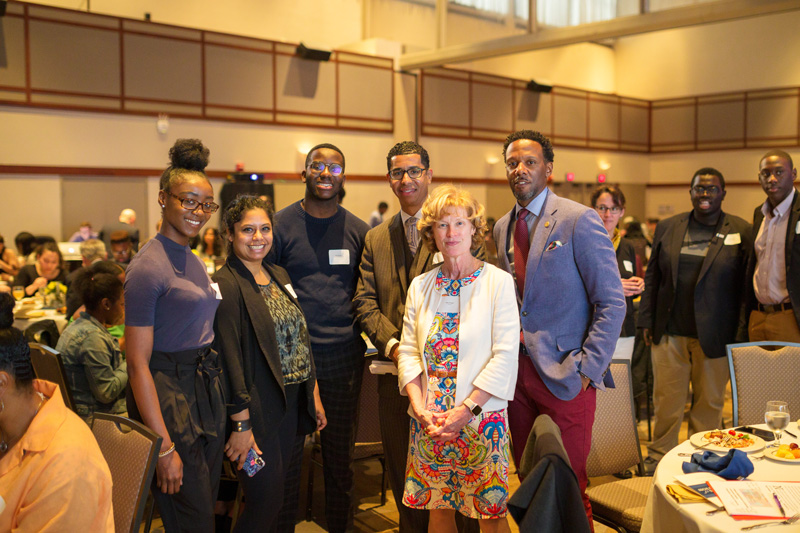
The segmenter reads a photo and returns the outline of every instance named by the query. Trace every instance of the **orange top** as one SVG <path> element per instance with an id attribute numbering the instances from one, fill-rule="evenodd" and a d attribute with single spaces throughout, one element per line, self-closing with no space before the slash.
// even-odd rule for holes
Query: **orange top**
<path id="1" fill-rule="evenodd" d="M 5 501 L 6 509 L 0 513 L 0 531 L 27 532 L 101 532 L 114 531 L 112 504 L 112 481 L 108 466 L 91 431 L 84 421 L 66 407 L 57 384 L 42 380 L 34 380 L 34 389 L 48 397 L 21 440 L 0 459 L 0 496 Z"/>

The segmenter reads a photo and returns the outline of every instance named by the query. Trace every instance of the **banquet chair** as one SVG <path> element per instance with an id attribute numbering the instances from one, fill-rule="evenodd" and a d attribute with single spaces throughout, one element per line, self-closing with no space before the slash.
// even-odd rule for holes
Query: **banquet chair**
<path id="1" fill-rule="evenodd" d="M 546 531 L 550 533 L 589 533 L 590 527 L 586 517 L 577 477 L 572 469 L 568 456 L 563 444 L 560 430 L 550 416 L 543 414 L 536 418 L 525 445 L 518 471 L 522 483 L 507 502 L 508 511 L 517 523 L 521 532 L 536 531 Z"/>
<path id="2" fill-rule="evenodd" d="M 112 492 L 115 532 L 138 533 L 162 441 L 162 437 L 140 423 L 121 416 L 95 412 L 92 425 L 92 430 L 111 473 L 113 485 Z"/>
<path id="3" fill-rule="evenodd" d="M 627 479 L 605 483 L 587 488 L 586 493 L 591 503 L 594 520 L 622 532 L 638 532 L 641 527 L 647 497 L 653 482 L 653 477 L 645 477 L 636 422 L 636 410 L 632 392 L 630 361 L 613 359 L 609 368 L 616 386 L 597 393 L 596 413 L 592 433 L 592 446 L 587 462 L 587 473 L 589 477 L 609 475 L 637 466 L 638 476 Z"/>
<path id="4" fill-rule="evenodd" d="M 790 414 L 800 413 L 800 388 L 797 382 L 797 374 L 794 370 L 800 362 L 800 344 L 774 341 L 761 341 L 738 344 L 730 344 L 726 346 L 731 381 L 733 421 L 734 426 L 764 423 L 764 418 L 766 403 L 771 400 L 779 400 L 788 402 Z"/>
<path id="5" fill-rule="evenodd" d="M 61 356 L 61 354 L 49 346 L 42 344 L 34 343 L 30 343 L 31 357 L 33 366 L 37 379 L 41 379 L 53 382 L 59 386 L 65 405 L 71 410 L 75 411 L 75 406 L 70 387 L 67 382 L 65 370 Z"/>
<path id="6" fill-rule="evenodd" d="M 354 462 L 378 459 L 381 466 L 381 492 L 380 507 L 386 504 L 387 483 L 386 468 L 381 435 L 378 408 L 377 376 L 372 374 L 369 369 L 370 358 L 368 358 L 364 366 L 357 418 L 354 454 Z M 313 432 L 312 437 L 312 447 L 308 465 L 307 482 L 306 521 L 313 521 L 313 497 L 314 475 L 315 466 L 321 466 L 321 446 L 319 432 Z"/>

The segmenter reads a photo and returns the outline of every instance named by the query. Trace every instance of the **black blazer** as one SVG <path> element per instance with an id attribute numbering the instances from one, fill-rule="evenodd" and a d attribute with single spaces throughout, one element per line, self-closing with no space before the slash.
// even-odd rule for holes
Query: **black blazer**
<path id="1" fill-rule="evenodd" d="M 264 452 L 265 442 L 274 438 L 274 428 L 278 426 L 286 411 L 286 401 L 281 363 L 275 333 L 275 326 L 259 288 L 250 272 L 233 253 L 223 266 L 212 278 L 219 286 L 222 298 L 216 314 L 214 326 L 215 334 L 214 346 L 219 354 L 223 370 L 223 383 L 228 414 L 235 414 L 249 407 L 255 441 Z M 303 435 L 313 432 L 316 427 L 315 407 L 313 393 L 316 380 L 312 355 L 311 360 L 311 378 L 301 385 L 298 430 L 298 434 Z M 264 261 L 264 266 L 273 280 L 290 299 L 302 314 L 302 310 L 297 300 L 286 288 L 291 282 L 287 272 L 282 268 Z"/>
<path id="2" fill-rule="evenodd" d="M 800 193 L 795 191 L 789 214 L 785 247 L 785 256 L 786 282 L 791 304 L 799 327 L 800 327 L 800 236 L 798 232 L 800 219 Z M 748 264 L 747 279 L 747 309 L 748 313 L 757 307 L 757 300 L 755 296 L 753 282 L 757 258 L 754 252 Z M 759 205 L 755 210 L 752 234 L 753 243 L 764 220 L 764 215 Z"/>
<path id="3" fill-rule="evenodd" d="M 722 213 L 718 222 L 700 273 L 695 290 L 694 303 L 698 339 L 705 355 L 710 358 L 726 357 L 725 345 L 743 339 L 739 319 L 744 290 L 747 265 L 753 249 L 752 226 L 739 217 Z M 656 229 L 650 258 L 645 276 L 645 288 L 639 308 L 638 327 L 651 329 L 654 343 L 659 343 L 664 334 L 675 300 L 681 246 L 687 229 L 691 212 L 686 212 L 660 222 Z M 727 236 L 739 233 L 740 243 L 724 245 Z"/>
<path id="4" fill-rule="evenodd" d="M 616 251 L 616 256 L 621 279 L 628 279 L 636 275 L 636 256 L 634 244 L 628 240 L 622 237 Z M 630 296 L 625 298 L 626 302 L 626 315 L 622 326 L 621 337 L 628 337 L 635 336 L 636 331 L 634 297 Z M 630 270 L 627 269 L 630 265 Z"/>

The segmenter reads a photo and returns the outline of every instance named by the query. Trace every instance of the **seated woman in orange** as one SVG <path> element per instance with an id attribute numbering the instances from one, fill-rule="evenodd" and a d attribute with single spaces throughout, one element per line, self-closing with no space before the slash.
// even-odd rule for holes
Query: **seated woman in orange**
<path id="1" fill-rule="evenodd" d="M 28 344 L 21 331 L 12 327 L 14 301 L 10 295 L 0 292 L 0 499 L 5 508 L 0 514 L 0 531 L 62 532 L 67 531 L 114 531 L 111 474 L 91 431 L 83 421 L 65 406 L 58 386 L 51 382 L 35 379 Z"/>
<path id="2" fill-rule="evenodd" d="M 48 242 L 38 246 L 35 252 L 36 256 L 35 264 L 22 267 L 15 279 L 15 285 L 19 285 L 25 287 L 25 296 L 31 296 L 36 293 L 39 289 L 48 285 L 51 281 L 55 281 L 66 284 L 66 273 L 63 267 L 63 259 L 60 251 L 56 243 Z"/>

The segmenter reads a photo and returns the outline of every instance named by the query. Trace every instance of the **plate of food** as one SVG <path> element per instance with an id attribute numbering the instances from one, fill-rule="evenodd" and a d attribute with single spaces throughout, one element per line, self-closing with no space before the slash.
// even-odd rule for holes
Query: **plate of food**
<path id="1" fill-rule="evenodd" d="M 764 440 L 757 436 L 733 430 L 717 430 L 696 433 L 690 437 L 690 442 L 696 447 L 719 452 L 727 452 L 732 449 L 738 449 L 747 453 L 753 453 L 764 449 L 766 444 Z"/>
<path id="2" fill-rule="evenodd" d="M 790 444 L 782 444 L 777 449 L 764 453 L 765 457 L 776 461 L 788 463 L 800 464 L 800 447 L 795 443 Z"/>

